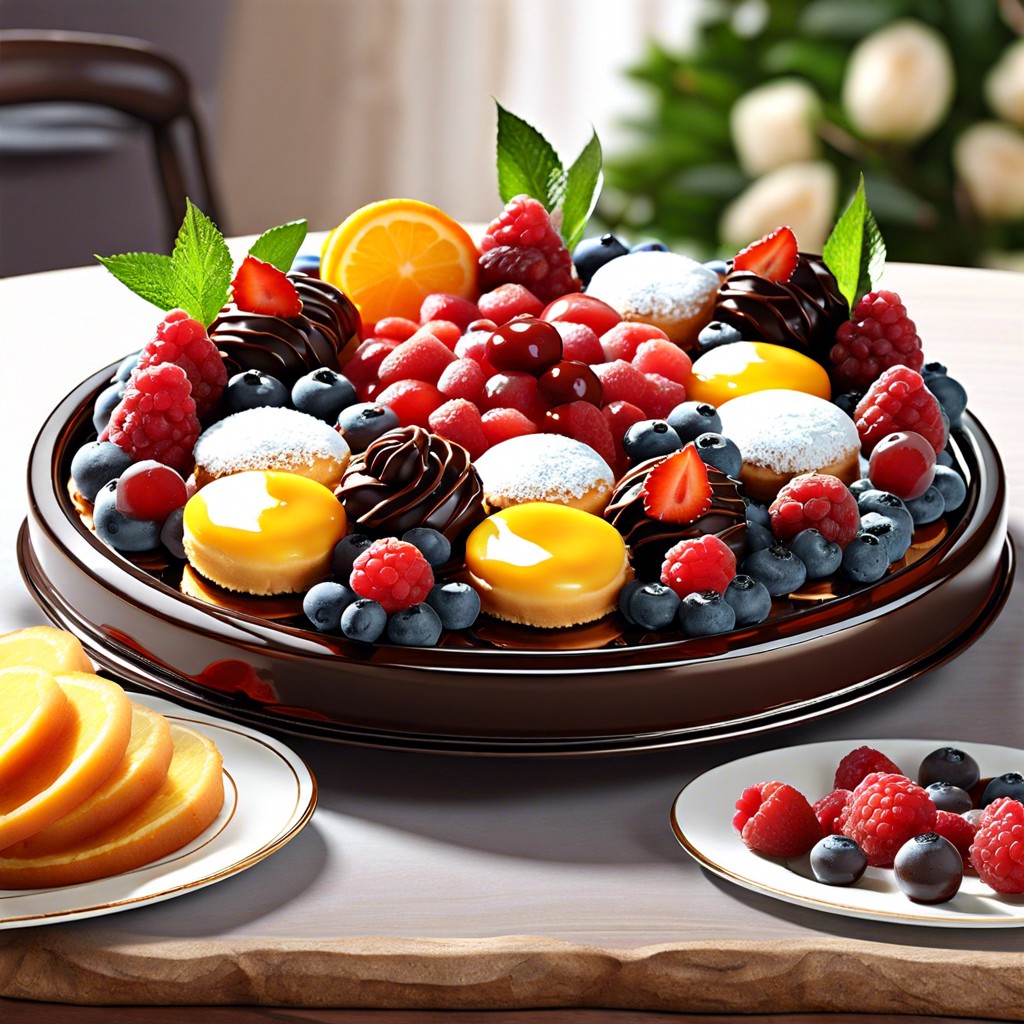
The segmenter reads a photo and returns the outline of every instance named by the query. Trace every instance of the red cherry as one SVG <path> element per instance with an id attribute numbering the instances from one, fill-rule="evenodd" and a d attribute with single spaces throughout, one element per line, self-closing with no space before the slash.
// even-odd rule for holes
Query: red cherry
<path id="1" fill-rule="evenodd" d="M 159 522 L 163 522 L 172 511 L 183 506 L 188 496 L 185 481 L 174 469 L 153 460 L 144 460 L 129 466 L 118 479 L 115 495 L 115 502 L 117 510 L 134 518 Z"/>
<path id="2" fill-rule="evenodd" d="M 487 342 L 485 351 L 487 361 L 497 370 L 523 371 L 537 374 L 560 360 L 562 355 L 561 337 L 552 325 L 534 318 L 526 317 L 520 319 L 513 319 L 493 332 Z"/>
<path id="3" fill-rule="evenodd" d="M 911 431 L 898 431 L 886 435 L 876 444 L 870 456 L 868 476 L 872 484 L 879 489 L 890 492 L 902 499 L 909 500 L 923 495 L 931 485 L 935 474 L 936 457 L 933 446 L 923 436 Z"/>
<path id="4" fill-rule="evenodd" d="M 603 391 L 601 382 L 593 370 L 584 363 L 576 361 L 561 361 L 544 372 L 538 381 L 540 392 L 552 405 L 559 405 L 576 401 L 584 401 L 597 406 L 602 405 Z"/>
<path id="5" fill-rule="evenodd" d="M 621 321 L 621 315 L 612 307 L 598 298 L 581 293 L 572 293 L 551 302 L 542 312 L 541 318 L 546 321 L 565 321 L 584 324 L 592 328 L 598 337 Z"/>

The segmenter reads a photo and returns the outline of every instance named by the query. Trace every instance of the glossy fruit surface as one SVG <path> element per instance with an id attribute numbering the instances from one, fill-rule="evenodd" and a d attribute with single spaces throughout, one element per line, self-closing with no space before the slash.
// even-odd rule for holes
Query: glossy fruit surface
<path id="1" fill-rule="evenodd" d="M 897 852 L 893 864 L 896 881 L 901 891 L 913 902 L 932 904 L 946 902 L 955 896 L 963 879 L 963 861 L 955 847 L 947 840 L 933 832 L 927 832 L 910 838 Z"/>
<path id="2" fill-rule="evenodd" d="M 156 521 L 162 523 L 173 510 L 184 506 L 187 497 L 185 482 L 174 469 L 153 460 L 145 460 L 131 465 L 118 477 L 115 496 L 117 510 L 126 515 L 139 519 Z"/>
<path id="3" fill-rule="evenodd" d="M 538 374 L 562 360 L 562 340 L 557 330 L 548 322 L 533 317 L 510 321 L 494 331 L 485 344 L 486 360 L 498 371 L 512 370 Z"/>
<path id="4" fill-rule="evenodd" d="M 881 439 L 871 452 L 868 476 L 871 482 L 877 489 L 890 492 L 905 500 L 913 499 L 923 495 L 931 485 L 935 474 L 936 458 L 932 445 L 914 431 L 896 431 Z"/>
<path id="5" fill-rule="evenodd" d="M 538 386 L 541 393 L 551 404 L 562 404 L 577 401 L 584 401 L 596 406 L 601 406 L 603 396 L 602 385 L 594 371 L 586 364 L 574 361 L 564 360 L 547 369 L 538 380 Z"/>

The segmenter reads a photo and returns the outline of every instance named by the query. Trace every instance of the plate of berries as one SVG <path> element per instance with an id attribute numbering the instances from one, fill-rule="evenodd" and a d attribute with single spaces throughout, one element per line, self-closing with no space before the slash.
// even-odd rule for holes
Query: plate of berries
<path id="1" fill-rule="evenodd" d="M 856 739 L 823 742 L 765 751 L 720 765 L 693 780 L 678 795 L 669 814 L 673 831 L 683 848 L 704 868 L 737 885 L 789 903 L 829 913 L 900 924 L 982 928 L 1021 927 L 1024 918 L 1024 751 L 999 745 L 925 739 Z"/>

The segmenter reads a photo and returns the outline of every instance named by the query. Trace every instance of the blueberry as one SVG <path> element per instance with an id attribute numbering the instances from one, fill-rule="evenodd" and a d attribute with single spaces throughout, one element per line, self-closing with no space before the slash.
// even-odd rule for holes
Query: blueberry
<path id="1" fill-rule="evenodd" d="M 925 787 L 937 809 L 956 814 L 962 814 L 972 809 L 973 803 L 969 794 L 963 789 L 946 782 L 935 782 Z"/>
<path id="2" fill-rule="evenodd" d="M 474 625 L 479 615 L 481 607 L 480 597 L 473 587 L 463 582 L 454 581 L 435 585 L 427 596 L 427 603 L 436 613 L 444 630 L 459 630 L 469 628 Z"/>
<path id="3" fill-rule="evenodd" d="M 679 603 L 678 618 L 684 632 L 690 637 L 707 636 L 729 631 L 735 627 L 735 610 L 716 590 L 690 593 Z"/>
<path id="4" fill-rule="evenodd" d="M 855 498 L 859 498 L 860 495 L 870 490 L 876 489 L 867 477 L 861 477 L 852 483 L 848 488 Z"/>
<path id="5" fill-rule="evenodd" d="M 944 465 L 936 465 L 934 478 L 932 484 L 941 494 L 944 499 L 944 511 L 954 511 L 962 505 L 966 497 L 967 490 L 963 478 L 953 469 Z"/>
<path id="6" fill-rule="evenodd" d="M 387 625 L 387 638 L 393 644 L 412 647 L 432 647 L 436 645 L 443 631 L 442 622 L 436 611 L 429 604 L 421 603 L 394 613 L 389 617 Z"/>
<path id="7" fill-rule="evenodd" d="M 187 559 L 183 544 L 183 524 L 184 506 L 171 511 L 165 520 L 160 531 L 160 541 L 173 557 L 182 560 Z"/>
<path id="8" fill-rule="evenodd" d="M 92 420 L 97 433 L 101 433 L 108 425 L 112 412 L 120 402 L 126 389 L 125 382 L 116 381 L 107 386 L 97 397 L 94 404 Z"/>
<path id="9" fill-rule="evenodd" d="M 698 334 L 698 347 L 702 353 L 725 344 L 730 344 L 741 340 L 741 334 L 739 330 L 729 324 L 713 320 L 706 325 Z"/>
<path id="10" fill-rule="evenodd" d="M 867 512 L 861 518 L 861 531 L 874 535 L 882 542 L 886 550 L 886 556 L 891 564 L 903 558 L 912 540 L 912 520 L 897 510 L 888 516 L 875 512 Z"/>
<path id="11" fill-rule="evenodd" d="M 369 402 L 351 405 L 340 412 L 337 419 L 337 427 L 353 452 L 358 453 L 365 451 L 367 447 L 385 433 L 400 426 L 400 422 L 396 413 L 388 407 Z"/>
<path id="12" fill-rule="evenodd" d="M 984 808 L 1000 797 L 1007 797 L 1024 803 L 1024 776 L 1018 772 L 1008 772 L 994 778 L 987 784 L 978 806 Z"/>
<path id="13" fill-rule="evenodd" d="M 290 270 L 313 276 L 318 276 L 321 262 L 319 254 L 315 253 L 299 253 L 294 258 L 291 265 Z"/>
<path id="14" fill-rule="evenodd" d="M 888 515 L 891 510 L 895 508 L 907 511 L 907 507 L 903 500 L 890 492 L 878 490 L 873 487 L 856 494 L 858 508 L 862 516 L 868 512 L 877 512 L 883 515 Z"/>
<path id="15" fill-rule="evenodd" d="M 150 551 L 158 547 L 160 543 L 161 523 L 133 518 L 117 510 L 116 505 L 116 481 L 112 480 L 104 484 L 96 496 L 93 513 L 94 526 L 97 536 L 115 550 L 128 553 Z"/>
<path id="16" fill-rule="evenodd" d="M 336 545 L 332 554 L 332 574 L 339 580 L 347 581 L 351 574 L 355 559 L 373 543 L 373 538 L 356 533 L 345 535 Z"/>
<path id="17" fill-rule="evenodd" d="M 682 447 L 679 437 L 666 420 L 650 419 L 636 422 L 627 429 L 622 439 L 623 450 L 634 464 L 659 456 L 671 454 Z"/>
<path id="18" fill-rule="evenodd" d="M 746 536 L 748 553 L 752 553 L 769 548 L 777 542 L 771 530 L 757 522 L 747 521 Z"/>
<path id="19" fill-rule="evenodd" d="M 723 595 L 724 600 L 733 608 L 735 615 L 735 626 L 740 627 L 759 624 L 767 619 L 771 609 L 771 596 L 763 583 L 746 574 L 737 574 L 729 583 Z"/>
<path id="20" fill-rule="evenodd" d="M 631 625 L 637 625 L 629 610 L 629 604 L 633 593 L 645 584 L 642 580 L 634 579 L 625 585 L 619 593 L 618 602 L 618 610 Z"/>
<path id="21" fill-rule="evenodd" d="M 961 383 L 955 379 L 944 375 L 925 375 L 925 384 L 928 390 L 935 396 L 948 419 L 949 427 L 958 429 L 962 424 L 962 416 L 967 404 L 967 392 Z"/>
<path id="22" fill-rule="evenodd" d="M 70 469 L 71 475 L 79 492 L 87 501 L 95 501 L 100 489 L 109 481 L 116 480 L 132 462 L 131 457 L 117 445 L 109 441 L 93 441 L 82 446 L 75 454 L 72 460 Z"/>
<path id="23" fill-rule="evenodd" d="M 766 528 L 770 528 L 771 522 L 770 515 L 768 507 L 751 501 L 747 501 L 745 511 L 747 521 L 756 523 Z"/>
<path id="24" fill-rule="evenodd" d="M 862 877 L 867 866 L 867 858 L 862 848 L 852 839 L 842 835 L 829 835 L 818 841 L 810 852 L 810 866 L 816 880 L 824 884 L 836 886 L 846 886 L 855 884 Z"/>
<path id="25" fill-rule="evenodd" d="M 664 243 L 656 240 L 648 240 L 633 244 L 630 248 L 630 252 L 643 252 L 647 251 L 664 252 L 669 251 L 669 247 Z"/>
<path id="26" fill-rule="evenodd" d="M 723 259 L 713 259 L 704 262 L 704 266 L 716 273 L 720 275 L 726 275 L 729 271 L 729 262 Z"/>
<path id="27" fill-rule="evenodd" d="M 299 378 L 294 385 L 291 392 L 291 401 L 295 409 L 320 419 L 330 424 L 334 424 L 342 410 L 356 403 L 357 397 L 355 389 L 348 378 L 334 370 L 322 366 Z"/>
<path id="28" fill-rule="evenodd" d="M 289 394 L 283 383 L 276 378 L 255 369 L 250 369 L 232 376 L 228 381 L 223 394 L 222 402 L 225 415 L 260 407 L 286 407 L 289 402 Z"/>
<path id="29" fill-rule="evenodd" d="M 817 529 L 809 528 L 801 531 L 789 541 L 787 546 L 804 563 L 808 579 L 815 580 L 830 576 L 839 569 L 842 559 L 842 549 L 836 542 L 827 540 Z"/>
<path id="30" fill-rule="evenodd" d="M 790 550 L 777 542 L 773 541 L 772 545 L 749 554 L 740 567 L 741 571 L 761 581 L 773 597 L 787 595 L 799 589 L 806 580 L 806 569 L 802 561 Z"/>
<path id="31" fill-rule="evenodd" d="M 853 392 L 846 392 L 832 398 L 832 402 L 851 419 L 855 419 L 855 411 L 857 406 L 863 397 L 863 393 Z"/>
<path id="32" fill-rule="evenodd" d="M 673 623 L 679 610 L 680 600 L 676 593 L 668 587 L 658 582 L 649 582 L 632 589 L 629 597 L 627 618 L 636 625 L 653 632 L 658 632 L 667 628 Z"/>
<path id="33" fill-rule="evenodd" d="M 872 533 L 860 532 L 850 542 L 844 551 L 841 566 L 842 574 L 848 579 L 857 583 L 870 583 L 881 579 L 885 574 L 889 565 L 888 552 L 885 543 Z"/>
<path id="34" fill-rule="evenodd" d="M 303 613 L 316 629 L 321 632 L 335 632 L 339 630 L 341 617 L 344 610 L 357 599 L 357 595 L 345 585 L 329 581 L 316 584 L 303 597 Z"/>
<path id="35" fill-rule="evenodd" d="M 961 856 L 952 843 L 932 831 L 914 837 L 906 842 L 897 853 L 893 865 L 896 882 L 899 888 L 911 901 L 924 904 L 934 904 L 948 901 L 957 893 L 963 878 L 963 864 Z"/>
<path id="36" fill-rule="evenodd" d="M 738 478 L 743 464 L 743 458 L 737 445 L 730 439 L 717 432 L 707 432 L 700 435 L 695 439 L 694 443 L 699 455 L 706 464 L 715 468 L 729 477 Z"/>
<path id="37" fill-rule="evenodd" d="M 923 379 L 927 382 L 928 379 L 938 376 L 945 376 L 947 373 L 947 367 L 942 363 L 938 361 L 929 361 L 924 364 L 920 372 Z"/>
<path id="38" fill-rule="evenodd" d="M 906 505 L 915 525 L 926 525 L 939 519 L 945 511 L 945 505 L 942 492 L 933 484 L 919 497 L 907 500 Z"/>
<path id="39" fill-rule="evenodd" d="M 942 466 L 948 468 L 952 468 L 954 465 L 954 460 L 947 447 L 937 454 L 936 459 L 937 466 Z"/>
<path id="40" fill-rule="evenodd" d="M 124 357 L 120 363 L 115 374 L 115 382 L 127 383 L 138 363 L 142 351 L 136 351 Z"/>
<path id="41" fill-rule="evenodd" d="M 375 643 L 383 633 L 388 623 L 388 616 L 382 606 L 376 601 L 361 598 L 346 607 L 341 615 L 340 628 L 343 635 L 350 639 L 366 643 Z"/>
<path id="42" fill-rule="evenodd" d="M 667 422 L 677 434 L 683 446 L 705 432 L 721 432 L 722 422 L 715 407 L 708 403 L 688 401 L 682 403 L 671 410 L 667 417 Z"/>
<path id="43" fill-rule="evenodd" d="M 957 748 L 949 746 L 935 749 L 923 759 L 918 769 L 918 783 L 924 788 L 936 782 L 945 782 L 965 790 L 970 790 L 980 780 L 980 769 L 975 759 L 965 752 Z"/>
<path id="44" fill-rule="evenodd" d="M 416 547 L 431 567 L 436 569 L 448 562 L 451 557 L 451 545 L 449 540 L 439 531 L 426 527 L 417 527 L 405 532 L 400 539 Z"/>
<path id="45" fill-rule="evenodd" d="M 627 254 L 630 250 L 612 234 L 607 233 L 597 238 L 586 238 L 580 241 L 575 248 L 572 256 L 573 264 L 582 284 L 586 287 L 597 270 L 614 259 Z"/>

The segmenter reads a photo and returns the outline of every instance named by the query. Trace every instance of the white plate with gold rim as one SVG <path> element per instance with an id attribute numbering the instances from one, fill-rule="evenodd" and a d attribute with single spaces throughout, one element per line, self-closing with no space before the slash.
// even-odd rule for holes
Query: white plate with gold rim
<path id="1" fill-rule="evenodd" d="M 316 782 L 306 764 L 283 743 L 244 726 L 218 720 L 151 695 L 132 693 L 131 699 L 213 739 L 224 757 L 225 803 L 214 822 L 191 843 L 167 857 L 133 871 L 79 885 L 29 890 L 0 890 L 0 928 L 14 928 L 64 922 L 118 912 L 176 897 L 222 880 L 262 861 L 296 836 L 312 816 L 317 800 Z"/>
<path id="2" fill-rule="evenodd" d="M 864 744 L 880 750 L 914 778 L 922 758 L 939 747 L 954 746 L 971 754 L 979 764 L 982 779 L 1024 769 L 1024 751 L 1010 747 L 945 739 L 846 739 L 765 751 L 723 764 L 695 778 L 678 794 L 670 813 L 671 826 L 682 847 L 709 871 L 740 886 L 792 904 L 841 915 L 901 924 L 979 928 L 1024 926 L 1024 896 L 1005 896 L 994 892 L 972 873 L 966 874 L 958 894 L 945 904 L 927 905 L 913 903 L 900 892 L 890 869 L 870 868 L 854 887 L 833 887 L 816 882 L 810 873 L 806 857 L 791 861 L 763 856 L 747 849 L 732 826 L 735 803 L 745 787 L 773 779 L 794 786 L 812 802 L 831 791 L 836 767 L 843 755 Z"/>

